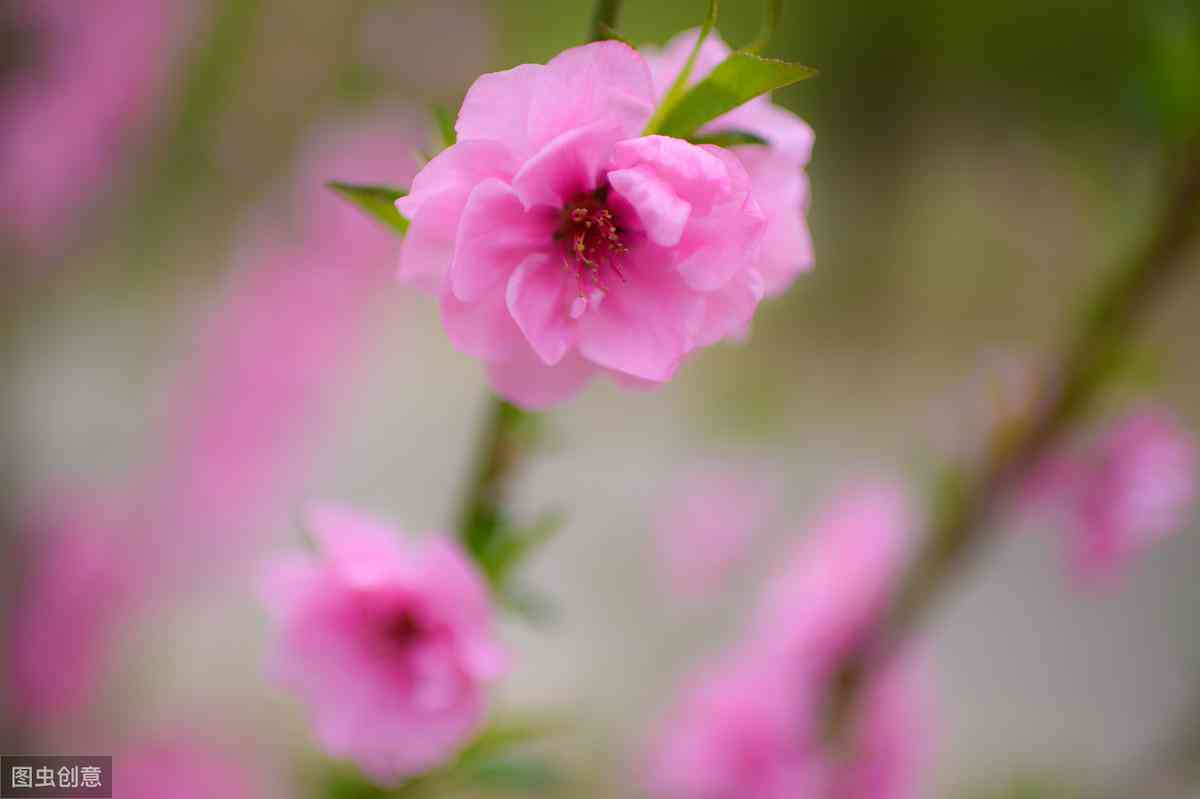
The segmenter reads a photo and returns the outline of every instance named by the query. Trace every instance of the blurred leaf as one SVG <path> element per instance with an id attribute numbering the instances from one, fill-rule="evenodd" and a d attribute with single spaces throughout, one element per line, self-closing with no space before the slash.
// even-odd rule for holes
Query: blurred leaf
<path id="1" fill-rule="evenodd" d="M 326 185 L 379 221 L 401 235 L 407 231 L 409 222 L 399 212 L 394 205 L 396 200 L 407 195 L 407 191 L 387 186 L 358 185 L 334 181 L 330 181 Z"/>
<path id="2" fill-rule="evenodd" d="M 544 594 L 522 587 L 510 585 L 502 586 L 499 593 L 498 599 L 502 607 L 532 624 L 539 627 L 549 627 L 558 619 L 559 615 L 558 609 L 551 599 Z"/>
<path id="3" fill-rule="evenodd" d="M 491 758 L 504 754 L 515 748 L 539 741 L 563 731 L 565 726 L 563 719 L 541 715 L 512 715 L 493 720 L 485 728 L 460 754 L 457 763 L 468 763 Z"/>
<path id="4" fill-rule="evenodd" d="M 1178 141 L 1184 141 L 1199 132 L 1200 124 L 1200 12 L 1182 3 L 1148 5 L 1152 73 L 1150 90 L 1155 97 L 1160 117 L 1169 137 Z"/>
<path id="5" fill-rule="evenodd" d="M 437 128 L 439 134 L 442 149 L 448 148 L 454 145 L 457 139 L 454 118 L 445 107 L 438 105 L 434 105 L 431 109 Z"/>
<path id="6" fill-rule="evenodd" d="M 687 138 L 695 134 L 703 125 L 760 95 L 816 75 L 815 69 L 801 65 L 762 57 L 747 52 L 734 52 L 709 75 L 687 92 L 665 116 L 655 132 L 679 138 Z"/>
<path id="7" fill-rule="evenodd" d="M 696 145 L 709 144 L 727 148 L 737 146 L 756 145 L 764 146 L 770 144 L 767 140 L 751 132 L 739 130 L 727 130 L 704 135 L 689 137 L 689 141 Z"/>
<path id="8" fill-rule="evenodd" d="M 718 0 L 709 0 L 708 10 L 697 39 L 683 67 L 672 83 L 647 125 L 645 132 L 648 135 L 660 131 L 664 121 L 678 104 L 685 93 L 698 56 L 704 43 L 714 28 L 718 13 Z"/>
<path id="9" fill-rule="evenodd" d="M 565 517 L 556 511 L 542 514 L 530 527 L 505 530 L 502 535 L 493 539 L 492 544 L 484 555 L 486 562 L 484 566 L 497 584 L 503 585 L 528 556 L 550 540 L 560 531 L 565 521 Z"/>
<path id="10" fill-rule="evenodd" d="M 766 8 L 762 27 L 759 34 L 753 42 L 742 48 L 744 52 L 756 54 L 761 53 L 769 44 L 779 24 L 782 14 L 782 0 L 766 0 Z"/>
<path id="11" fill-rule="evenodd" d="M 557 769 L 543 758 L 535 757 L 508 757 L 481 762 L 469 768 L 463 776 L 463 781 L 472 787 L 489 793 L 547 795 L 555 793 L 563 786 L 564 782 Z"/>

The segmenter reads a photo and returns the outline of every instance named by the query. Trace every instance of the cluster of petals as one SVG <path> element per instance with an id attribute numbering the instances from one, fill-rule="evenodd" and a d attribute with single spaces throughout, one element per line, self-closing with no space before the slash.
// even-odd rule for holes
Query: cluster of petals
<path id="1" fill-rule="evenodd" d="M 665 87 L 645 57 L 623 43 L 608 41 L 567 50 L 544 65 L 529 64 L 478 78 L 465 97 L 456 125 L 457 142 L 428 163 L 396 206 L 411 222 L 401 255 L 401 278 L 425 287 L 439 298 L 444 329 L 458 350 L 484 360 L 494 390 L 528 409 L 551 406 L 572 396 L 600 371 L 628 386 L 645 387 L 668 381 L 692 350 L 744 333 L 762 297 L 780 289 L 811 260 L 810 248 L 784 253 L 793 244 L 772 219 L 795 212 L 791 232 L 802 225 L 800 199 L 780 205 L 773 190 L 762 190 L 772 207 L 766 208 L 740 152 L 658 135 L 641 135 Z M 808 132 L 801 121 L 773 107 L 771 123 Z M 803 160 L 796 156 L 789 167 L 798 174 Z M 787 182 L 764 171 L 760 179 Z"/>
<path id="2" fill-rule="evenodd" d="M 444 763 L 469 741 L 481 724 L 486 706 L 485 688 L 506 669 L 506 658 L 496 639 L 487 588 L 478 572 L 455 544 L 440 536 L 411 540 L 373 520 L 335 507 L 314 511 L 309 526 L 320 552 L 282 558 L 273 565 L 264 582 L 264 597 L 279 630 L 275 663 L 280 679 L 295 690 L 311 709 L 320 743 L 333 756 L 350 760 L 379 783 L 392 783 Z"/>
<path id="3" fill-rule="evenodd" d="M 1066 524 L 1068 561 L 1073 574 L 1087 582 L 1117 573 L 1148 546 L 1185 526 L 1196 499 L 1198 454 L 1196 440 L 1169 409 L 1154 405 L 1142 405 L 1125 414 L 1092 440 L 1079 447 L 1050 455 L 1034 470 L 1022 491 L 1025 504 L 1054 509 Z"/>
<path id="4" fill-rule="evenodd" d="M 795 562 L 786 565 L 767 590 L 747 636 L 725 656 L 689 677 L 654 731 L 645 766 L 645 784 L 655 799 L 775 799 L 835 796 L 853 799 L 905 799 L 916 795 L 927 746 L 921 660 L 906 653 L 879 668 L 864 687 L 850 719 L 850 742 L 843 755 L 827 747 L 825 714 L 833 669 L 854 643 L 861 642 L 878 619 L 903 564 L 911 529 L 906 500 L 899 489 L 886 483 L 860 486 L 844 494 L 819 521 Z"/>

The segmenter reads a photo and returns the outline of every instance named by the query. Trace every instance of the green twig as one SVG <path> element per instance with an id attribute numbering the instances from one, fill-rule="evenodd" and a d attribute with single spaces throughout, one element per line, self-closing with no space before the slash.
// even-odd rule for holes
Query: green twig
<path id="1" fill-rule="evenodd" d="M 484 426 L 480 433 L 473 466 L 457 519 L 457 533 L 464 547 L 482 564 L 489 555 L 497 536 L 504 532 L 506 520 L 505 510 L 511 481 L 515 473 L 521 452 L 519 430 L 527 414 L 501 399 L 491 398 Z"/>
<path id="2" fill-rule="evenodd" d="M 602 41 L 612 38 L 617 26 L 617 22 L 620 10 L 621 0 L 597 0 L 590 30 L 589 41 Z"/>
<path id="3" fill-rule="evenodd" d="M 1056 372 L 1057 379 L 1044 386 L 1033 419 L 1012 437 L 996 442 L 977 475 L 968 475 L 959 470 L 948 471 L 939 481 L 929 537 L 905 578 L 891 609 L 873 635 L 848 659 L 834 683 L 830 722 L 833 736 L 839 738 L 869 672 L 899 648 L 924 621 L 937 600 L 967 571 L 973 556 L 991 537 L 992 524 L 1017 481 L 1062 439 L 1091 407 L 1119 361 L 1125 339 L 1143 319 L 1166 282 L 1184 272 L 1190 261 L 1182 257 L 1200 229 L 1200 143 L 1198 139 L 1168 188 L 1168 198 L 1152 235 L 1136 252 L 1109 275 L 1082 316 L 1072 345 L 1065 353 Z"/>

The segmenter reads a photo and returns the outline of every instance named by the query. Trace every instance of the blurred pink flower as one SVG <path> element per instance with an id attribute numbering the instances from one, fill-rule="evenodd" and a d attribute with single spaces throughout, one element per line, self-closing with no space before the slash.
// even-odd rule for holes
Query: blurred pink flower
<path id="1" fill-rule="evenodd" d="M 390 284 L 390 272 L 399 247 L 394 234 L 337 196 L 324 185 L 327 180 L 408 182 L 416 168 L 413 159 L 405 154 L 415 135 L 408 120 L 387 118 L 344 123 L 323 130 L 308 144 L 296 170 L 285 213 L 267 216 L 243 245 L 226 289 L 204 319 L 170 401 L 168 461 L 159 470 L 153 499 L 164 527 L 200 532 L 176 537 L 165 557 L 195 567 L 198 551 L 179 545 L 194 540 L 212 555 L 226 555 L 269 509 L 280 506 L 304 475 L 318 422 L 339 392 L 362 345 L 371 306 L 381 290 Z"/>
<path id="2" fill-rule="evenodd" d="M 920 795 L 921 773 L 930 760 L 932 737 L 925 658 L 911 655 L 902 658 L 882 669 L 864 688 L 852 725 L 848 749 L 850 757 L 843 759 L 834 758 L 830 774 L 832 790 L 825 795 L 843 799 L 913 799 Z"/>
<path id="3" fill-rule="evenodd" d="M 768 95 L 762 95 L 707 124 L 700 132 L 745 131 L 767 140 L 768 146 L 741 146 L 732 148 L 750 175 L 753 195 L 767 220 L 760 256 L 755 265 L 767 296 L 777 295 L 789 287 L 798 274 L 811 268 L 814 260 L 811 238 L 805 218 L 809 200 L 809 184 L 804 168 L 810 159 L 814 137 L 811 128 L 793 113 L 772 103 Z M 694 29 L 677 34 L 662 49 L 643 47 L 641 51 L 651 69 L 656 98 L 661 99 L 684 66 L 700 33 Z M 704 42 L 692 72 L 691 83 L 699 82 L 730 54 L 730 49 L 715 31 Z"/>
<path id="4" fill-rule="evenodd" d="M 832 671 L 876 623 L 898 575 L 912 528 L 906 501 L 900 487 L 881 483 L 861 485 L 843 494 L 819 522 L 816 530 L 796 561 L 785 568 L 766 589 L 759 614 L 746 637 L 715 667 L 706 669 L 685 682 L 678 697 L 653 734 L 646 762 L 645 782 L 654 799 L 827 799 L 907 799 L 915 795 L 929 737 L 926 727 L 923 660 L 905 656 L 873 671 L 850 717 L 850 746 L 844 753 L 828 748 L 825 736 Z"/>
<path id="5" fill-rule="evenodd" d="M 480 727 L 486 703 L 483 689 L 506 669 L 505 657 L 495 637 L 487 588 L 472 564 L 450 540 L 435 538 L 414 542 L 371 520 L 338 509 L 324 509 L 312 514 L 311 531 L 320 546 L 320 557 L 301 555 L 278 561 L 266 578 L 264 596 L 280 630 L 277 664 L 281 678 L 298 691 L 314 713 L 319 741 L 333 756 L 351 759 L 375 779 L 387 784 L 439 765 L 454 755 Z"/>
<path id="6" fill-rule="evenodd" d="M 124 616 L 138 600 L 143 567 L 136 555 L 121 547 L 126 538 L 118 512 L 110 504 L 59 497 L 53 511 L 47 505 L 42 517 L 27 525 L 24 544 L 26 564 L 13 610 L 7 650 L 8 676 L 11 701 L 26 723 L 44 723 L 69 713 L 90 702 L 108 668 L 112 643 Z"/>
<path id="7" fill-rule="evenodd" d="M 1072 499 L 1074 522 L 1069 535 L 1070 560 L 1078 575 L 1086 579 L 1104 576 L 1120 568 L 1131 556 L 1184 525 L 1196 498 L 1197 443 L 1168 409 L 1148 405 L 1127 414 L 1082 454 L 1078 472 L 1078 493 Z"/>
<path id="8" fill-rule="evenodd" d="M 107 0 L 101 3 L 72 0 L 19 0 L 0 11 L 0 24 L 16 25 L 18 41 L 32 46 L 22 62 L 0 87 L 0 106 L 6 110 L 0 121 L 0 221 L 4 234 L 14 236 L 42 255 L 52 255 L 78 228 L 78 213 L 117 171 L 124 156 L 131 152 L 161 111 L 169 80 L 197 10 L 197 4 L 174 0 Z"/>
<path id="9" fill-rule="evenodd" d="M 902 487 L 884 481 L 857 485 L 843 492 L 815 522 L 814 529 L 791 562 L 769 583 L 757 610 L 752 631 L 762 646 L 798 672 L 828 673 L 859 643 L 887 606 L 909 555 L 914 522 L 909 501 Z"/>
<path id="10" fill-rule="evenodd" d="M 672 707 L 654 729 L 644 765 L 644 787 L 654 799 L 802 799 L 819 797 L 825 774 L 816 747 L 815 716 L 807 703 L 811 698 L 802 684 L 784 684 L 781 672 L 749 659 L 730 661 L 702 669 L 685 680 Z"/>
<path id="11" fill-rule="evenodd" d="M 265 783 L 231 752 L 222 751 L 202 741 L 180 737 L 143 742 L 113 757 L 113 796 L 123 799 L 211 799 L 216 796 L 225 799 L 262 799 L 266 794 Z"/>
<path id="12" fill-rule="evenodd" d="M 480 77 L 468 92 L 457 121 L 458 143 L 432 160 L 414 180 L 411 193 L 396 204 L 412 222 L 401 253 L 401 277 L 428 288 L 441 299 L 443 324 L 455 347 L 486 362 L 493 387 L 511 401 L 529 408 L 549 407 L 577 393 L 597 370 L 643 387 L 668 381 L 691 350 L 743 333 L 766 288 L 758 266 L 767 216 L 753 196 L 746 166 L 728 150 L 660 136 L 639 137 L 654 107 L 654 91 L 649 70 L 639 54 L 619 42 L 602 42 L 568 50 L 544 65 L 527 65 Z"/>
<path id="13" fill-rule="evenodd" d="M 698 600 L 713 590 L 734 563 L 744 555 L 752 540 L 766 525 L 774 506 L 774 490 L 765 479 L 754 477 L 732 466 L 713 466 L 684 475 L 670 491 L 655 517 L 656 566 L 667 589 L 676 599 L 686 602 Z"/>

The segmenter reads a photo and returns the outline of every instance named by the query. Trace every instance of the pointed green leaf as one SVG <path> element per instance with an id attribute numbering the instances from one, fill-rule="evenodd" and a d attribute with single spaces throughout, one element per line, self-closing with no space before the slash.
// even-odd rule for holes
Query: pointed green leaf
<path id="1" fill-rule="evenodd" d="M 726 148 L 738 146 L 754 145 L 763 146 L 770 144 L 767 140 L 751 132 L 740 130 L 726 130 L 704 135 L 694 136 L 688 139 L 691 143 L 699 145 L 710 144 Z"/>
<path id="2" fill-rule="evenodd" d="M 802 65 L 761 57 L 750 53 L 738 51 L 733 53 L 708 76 L 696 85 L 668 112 L 656 131 L 647 131 L 680 138 L 688 138 L 707 123 L 758 96 L 813 76 L 817 70 Z"/>
<path id="3" fill-rule="evenodd" d="M 766 48 L 773 36 L 782 15 L 782 0 L 766 0 L 766 9 L 762 27 L 759 34 L 754 41 L 742 49 L 746 52 L 756 54 L 760 53 Z"/>
<path id="4" fill-rule="evenodd" d="M 718 0 L 710 0 L 707 14 L 696 42 L 685 64 L 672 83 L 646 127 L 645 134 L 651 135 L 660 129 L 663 121 L 678 104 L 685 93 L 692 73 L 702 47 L 715 25 L 718 13 Z"/>
<path id="5" fill-rule="evenodd" d="M 384 186 L 360 185 L 332 181 L 325 184 L 371 216 L 401 235 L 407 231 L 409 222 L 395 207 L 396 200 L 407 195 L 407 190 Z"/>

